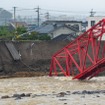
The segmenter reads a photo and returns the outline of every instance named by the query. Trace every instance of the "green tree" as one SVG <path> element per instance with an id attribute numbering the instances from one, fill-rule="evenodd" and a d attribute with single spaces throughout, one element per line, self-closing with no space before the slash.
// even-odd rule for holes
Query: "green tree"
<path id="1" fill-rule="evenodd" d="M 47 35 L 40 35 L 39 38 L 39 40 L 51 40 L 51 37 Z"/>
<path id="2" fill-rule="evenodd" d="M 26 33 L 26 34 L 22 36 L 20 34 L 20 38 L 19 36 L 18 40 L 38 40 L 38 33 L 36 32 L 32 32 L 30 33 Z"/>
<path id="3" fill-rule="evenodd" d="M 7 28 L 8 27 L 3 26 L 1 27 L 0 28 L 0 36 L 7 36 L 5 35 L 9 34 L 9 32 Z"/>
<path id="4" fill-rule="evenodd" d="M 27 29 L 24 27 L 17 27 L 16 31 L 18 35 L 22 34 L 27 32 Z"/>
<path id="5" fill-rule="evenodd" d="M 29 36 L 28 35 L 29 39 L 30 40 L 38 40 L 39 34 L 40 33 L 35 32 L 31 32 Z"/>
<path id="6" fill-rule="evenodd" d="M 13 32 L 9 30 L 7 26 L 1 26 L 0 29 L 0 38 L 7 39 L 11 39 L 13 35 Z"/>

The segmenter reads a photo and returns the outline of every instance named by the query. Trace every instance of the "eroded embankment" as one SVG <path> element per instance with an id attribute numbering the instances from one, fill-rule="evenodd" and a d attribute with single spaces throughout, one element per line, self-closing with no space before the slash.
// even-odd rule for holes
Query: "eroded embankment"
<path id="1" fill-rule="evenodd" d="M 70 42 L 68 42 L 64 41 L 60 42 L 42 41 L 18 41 L 12 42 L 17 50 L 21 55 L 21 60 L 19 61 L 14 61 L 11 55 L 5 45 L 5 41 L 1 41 L 0 44 L 0 75 L 3 76 L 31 76 L 38 75 L 36 76 L 43 75 L 48 75 L 49 69 L 51 58 L 52 55 L 57 51 L 62 48 Z"/>

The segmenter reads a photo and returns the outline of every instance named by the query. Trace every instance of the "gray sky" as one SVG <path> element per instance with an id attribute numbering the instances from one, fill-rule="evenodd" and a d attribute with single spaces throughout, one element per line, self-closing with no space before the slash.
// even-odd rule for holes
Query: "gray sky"
<path id="1" fill-rule="evenodd" d="M 40 8 L 48 9 L 59 10 L 75 11 L 91 11 L 89 10 L 94 9 L 96 11 L 104 11 L 105 9 L 105 0 L 0 0 L 0 7 L 9 10 L 7 9 L 12 9 L 13 6 L 24 8 L 34 8 L 38 6 L 39 4 Z"/>
<path id="2" fill-rule="evenodd" d="M 26 10 L 28 11 L 21 10 L 22 9 L 33 9 L 39 6 L 42 10 L 40 12 L 42 15 L 46 13 L 47 12 L 49 12 L 51 16 L 52 15 L 62 15 L 77 16 L 77 17 L 82 16 L 87 16 L 91 15 L 89 13 L 91 10 L 92 8 L 96 13 L 96 15 L 103 15 L 105 14 L 104 9 L 105 11 L 105 0 L 0 0 L 0 8 L 3 8 L 7 10 L 12 10 L 11 12 L 13 13 L 13 7 L 16 6 L 17 8 L 16 15 L 27 16 L 31 16 L 35 17 L 36 13 L 35 14 L 35 10 L 30 11 Z M 56 10 L 55 12 L 53 11 L 45 11 L 42 9 L 49 10 Z M 61 12 L 56 12 L 58 9 L 58 11 L 62 11 L 64 12 L 59 13 Z M 68 13 L 64 11 L 70 11 Z M 18 11 L 20 8 L 21 11 Z"/>

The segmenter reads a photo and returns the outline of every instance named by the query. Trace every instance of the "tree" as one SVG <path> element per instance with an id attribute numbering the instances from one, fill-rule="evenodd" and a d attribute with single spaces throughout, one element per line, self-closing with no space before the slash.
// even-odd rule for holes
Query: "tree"
<path id="1" fill-rule="evenodd" d="M 0 36 L 7 36 L 5 35 L 9 34 L 9 32 L 7 28 L 8 27 L 3 26 L 1 27 L 0 28 Z"/>
<path id="2" fill-rule="evenodd" d="M 51 37 L 47 35 L 40 35 L 39 38 L 39 40 L 51 40 Z"/>
<path id="3" fill-rule="evenodd" d="M 22 34 L 27 32 L 27 29 L 24 27 L 17 27 L 16 31 L 18 35 Z"/>
<path id="4" fill-rule="evenodd" d="M 28 33 L 26 28 L 24 27 L 18 27 L 16 30 L 10 31 L 8 27 L 4 26 L 3 26 L 1 27 L 0 28 L 0 38 L 12 40 L 12 39 L 17 40 L 50 40 L 51 39 L 49 35 L 48 37 L 47 33 L 46 35 L 44 34 L 38 34 L 40 33 L 33 31 L 35 32 Z M 25 35 L 22 35 L 23 34 Z"/>
<path id="5" fill-rule="evenodd" d="M 9 31 L 8 27 L 6 26 L 1 26 L 0 29 L 0 38 L 7 39 L 11 39 L 13 36 L 13 32 Z"/>
<path id="6" fill-rule="evenodd" d="M 44 35 L 41 35 L 37 32 L 33 31 L 35 32 L 31 32 L 30 34 L 26 33 L 25 35 L 19 37 L 18 40 L 50 40 L 51 39 L 50 36 L 46 35 L 42 34 Z"/>

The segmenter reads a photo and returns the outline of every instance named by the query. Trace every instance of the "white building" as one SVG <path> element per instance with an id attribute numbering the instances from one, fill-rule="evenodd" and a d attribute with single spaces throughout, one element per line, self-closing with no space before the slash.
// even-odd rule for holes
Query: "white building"
<path id="1" fill-rule="evenodd" d="M 105 16 L 94 16 L 92 17 L 88 17 L 87 20 L 88 26 L 87 24 L 86 31 L 96 24 L 101 20 L 105 18 Z M 105 34 L 102 38 L 102 40 L 105 40 Z"/>
<path id="2" fill-rule="evenodd" d="M 105 16 L 95 16 L 91 17 L 88 17 L 87 20 L 88 26 L 87 24 L 86 30 L 90 29 L 93 25 L 97 24 L 99 21 L 105 18 Z"/>

